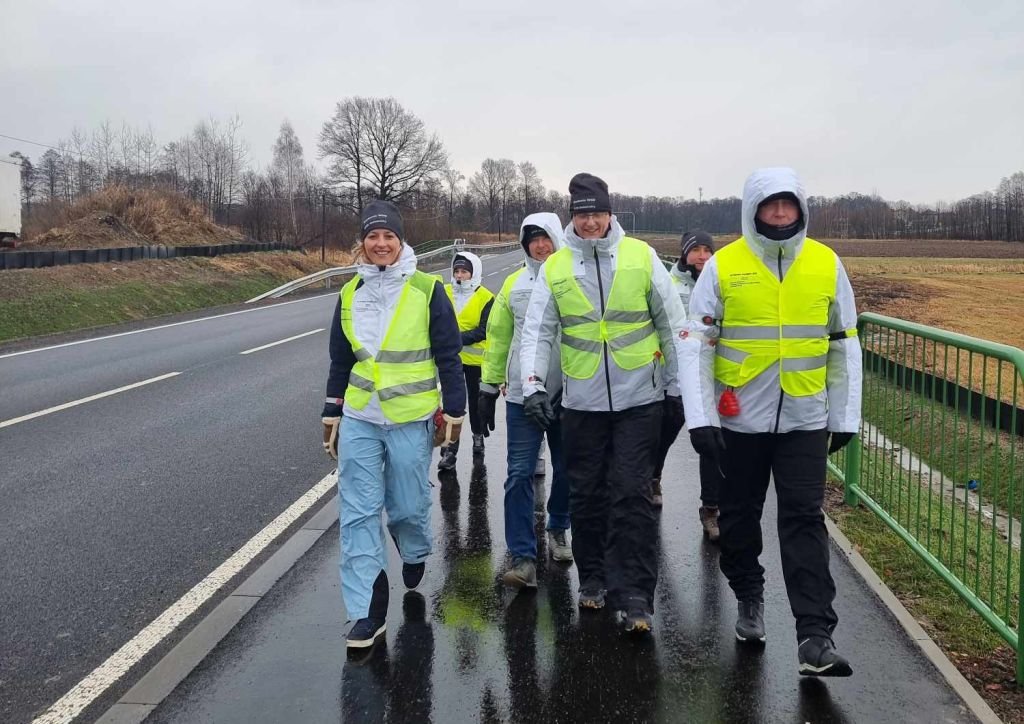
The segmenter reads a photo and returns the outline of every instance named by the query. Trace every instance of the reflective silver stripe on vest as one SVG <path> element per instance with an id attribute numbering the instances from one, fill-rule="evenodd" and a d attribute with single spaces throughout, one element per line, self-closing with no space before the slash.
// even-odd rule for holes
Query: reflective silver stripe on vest
<path id="1" fill-rule="evenodd" d="M 782 360 L 782 372 L 797 372 L 817 370 L 826 366 L 827 354 L 813 357 L 787 358 Z"/>
<path id="2" fill-rule="evenodd" d="M 349 384 L 359 389 L 369 392 L 373 392 L 375 388 L 373 382 L 355 373 L 350 373 Z"/>
<path id="3" fill-rule="evenodd" d="M 721 339 L 748 340 L 774 340 L 779 339 L 779 329 L 775 327 L 747 326 L 725 326 L 721 328 Z M 789 339 L 801 339 L 823 337 L 827 335 L 827 327 L 823 325 L 782 325 L 782 337 Z"/>
<path id="4" fill-rule="evenodd" d="M 563 328 L 589 323 L 600 322 L 601 318 L 593 312 L 592 312 L 587 315 L 582 316 L 574 315 L 565 315 L 560 317 L 560 322 Z"/>
<path id="5" fill-rule="evenodd" d="M 717 344 L 715 347 L 715 355 L 721 357 L 728 361 L 740 364 L 744 362 L 746 358 L 750 356 L 750 353 L 735 349 L 722 344 Z"/>
<path id="6" fill-rule="evenodd" d="M 472 353 L 479 355 L 483 355 L 485 353 L 485 349 L 483 346 L 474 344 L 475 345 L 465 346 L 462 349 L 463 352 L 467 352 Z"/>
<path id="7" fill-rule="evenodd" d="M 380 350 L 376 356 L 376 361 L 380 363 L 411 363 L 427 361 L 431 359 L 431 350 L 428 348 L 417 350 Z"/>
<path id="8" fill-rule="evenodd" d="M 359 349 L 354 349 L 353 351 L 357 361 L 365 361 L 371 359 L 372 355 L 369 354 L 365 348 L 360 347 Z"/>
<path id="9" fill-rule="evenodd" d="M 614 350 L 620 350 L 644 339 L 655 332 L 653 323 L 649 321 L 647 324 L 620 337 L 608 341 L 609 347 Z"/>
<path id="10" fill-rule="evenodd" d="M 566 334 L 562 334 L 561 339 L 561 343 L 571 348 L 585 352 L 594 353 L 600 353 L 602 350 L 602 344 L 598 342 L 582 339 Z"/>
<path id="11" fill-rule="evenodd" d="M 782 325 L 782 332 L 783 338 L 808 338 L 823 337 L 827 335 L 828 331 L 826 325 Z"/>
<path id="12" fill-rule="evenodd" d="M 437 377 L 414 382 L 401 384 L 382 389 L 378 391 L 379 401 L 384 402 L 402 396 L 432 391 L 437 389 Z"/>
<path id="13" fill-rule="evenodd" d="M 647 321 L 651 319 L 649 311 L 645 310 L 633 311 L 611 310 L 606 310 L 604 317 L 605 322 L 609 321 L 631 323 L 637 323 Z"/>

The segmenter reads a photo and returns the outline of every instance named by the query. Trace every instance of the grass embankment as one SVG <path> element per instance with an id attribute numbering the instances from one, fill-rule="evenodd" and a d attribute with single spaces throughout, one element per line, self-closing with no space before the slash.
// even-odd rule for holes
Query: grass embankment
<path id="1" fill-rule="evenodd" d="M 1019 439 L 986 428 L 964 414 L 904 391 L 874 375 L 866 376 L 864 392 L 864 417 L 894 444 L 887 448 L 879 435 L 869 435 L 864 444 L 861 487 L 906 530 L 984 601 L 996 615 L 1016 629 L 1018 625 L 1020 551 L 1013 548 L 976 506 L 964 504 L 964 484 L 969 478 L 979 480 L 980 503 L 992 504 L 1020 519 L 1024 489 L 1024 463 Z M 837 483 L 830 489 L 828 512 L 868 562 L 987 701 L 1006 721 L 1024 721 L 1024 690 L 1015 684 L 1015 653 L 997 633 L 899 537 L 869 508 L 843 506 L 841 488 Z M 911 450 L 925 465 L 908 465 L 899 457 L 902 449 Z M 926 465 L 945 476 L 945 482 L 929 475 Z"/>
<path id="2" fill-rule="evenodd" d="M 21 338 L 118 323 L 244 301 L 286 282 L 325 268 L 350 263 L 350 255 L 338 252 L 331 253 L 326 264 L 320 262 L 319 255 L 308 255 L 297 252 L 266 252 L 209 258 L 190 257 L 164 260 L 150 260 L 113 264 L 87 264 L 39 269 L 0 271 L 0 342 Z"/>

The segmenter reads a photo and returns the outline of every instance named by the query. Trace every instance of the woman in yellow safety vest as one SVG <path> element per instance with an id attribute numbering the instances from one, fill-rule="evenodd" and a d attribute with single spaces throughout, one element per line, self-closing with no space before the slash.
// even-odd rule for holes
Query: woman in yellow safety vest
<path id="1" fill-rule="evenodd" d="M 452 263 L 452 283 L 444 287 L 455 309 L 461 335 L 462 351 L 460 355 L 463 365 L 468 396 L 468 406 L 473 443 L 473 455 L 475 459 L 483 455 L 484 449 L 485 428 L 478 412 L 478 398 L 484 354 L 487 348 L 486 327 L 495 295 L 482 285 L 482 262 L 476 255 L 463 251 L 456 254 Z M 451 470 L 455 467 L 459 445 L 458 440 L 443 448 L 438 468 L 442 471 Z"/>
<path id="2" fill-rule="evenodd" d="M 424 561 L 432 550 L 429 468 L 435 435 L 450 443 L 458 441 L 467 398 L 459 354 L 461 346 L 454 311 L 439 279 L 417 270 L 413 249 L 403 242 L 402 219 L 396 206 L 388 201 L 373 201 L 363 210 L 359 268 L 356 276 L 342 288 L 332 321 L 330 345 L 331 364 L 323 413 L 324 447 L 332 458 L 338 460 L 341 554 L 340 570 L 342 594 L 349 620 L 356 621 L 346 638 L 348 648 L 369 648 L 384 632 L 388 598 L 387 560 L 381 512 L 387 508 L 389 531 L 401 556 L 403 584 L 413 591 L 424 577 Z M 440 406 L 443 424 L 434 423 Z"/>

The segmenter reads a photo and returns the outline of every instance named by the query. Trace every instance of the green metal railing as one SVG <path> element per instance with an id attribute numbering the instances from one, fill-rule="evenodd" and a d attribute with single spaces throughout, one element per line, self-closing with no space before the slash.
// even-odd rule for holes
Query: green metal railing
<path id="1" fill-rule="evenodd" d="M 1020 557 L 1021 521 L 1024 508 L 1024 460 L 1020 459 L 1024 421 L 1024 350 L 881 315 L 865 313 L 858 320 L 864 371 L 861 435 L 828 462 L 831 472 L 844 483 L 844 498 L 849 505 L 863 504 L 889 526 L 1017 652 L 1017 681 L 1024 681 L 1024 652 L 1020 647 L 1019 628 L 1024 615 L 1024 570 Z"/>

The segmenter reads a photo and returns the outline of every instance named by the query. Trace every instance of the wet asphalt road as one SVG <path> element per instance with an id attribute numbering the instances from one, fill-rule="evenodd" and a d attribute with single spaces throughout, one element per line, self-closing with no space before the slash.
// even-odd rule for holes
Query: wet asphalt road
<path id="1" fill-rule="evenodd" d="M 699 535 L 696 456 L 683 438 L 670 453 L 659 535 L 662 545 L 653 636 L 637 639 L 624 637 L 613 628 L 610 612 L 580 613 L 575 604 L 576 568 L 546 561 L 542 545 L 539 591 L 517 595 L 494 580 L 506 561 L 502 516 L 504 466 L 503 405 L 499 405 L 498 432 L 491 437 L 481 465 L 462 454 L 456 476 L 441 479 L 433 472 L 435 549 L 419 592 L 403 593 L 399 560 L 390 546 L 391 598 L 386 639 L 365 656 L 348 658 L 344 644 L 346 618 L 339 594 L 337 527 L 331 529 L 149 718 L 155 722 L 649 722 L 961 722 L 975 719 L 837 551 L 831 563 L 839 592 L 837 644 L 856 670 L 851 679 L 814 680 L 797 675 L 796 641 L 781 576 L 771 493 L 765 511 L 766 624 L 769 642 L 763 647 L 741 647 L 733 637 L 735 601 L 717 566 L 717 551 Z"/>

